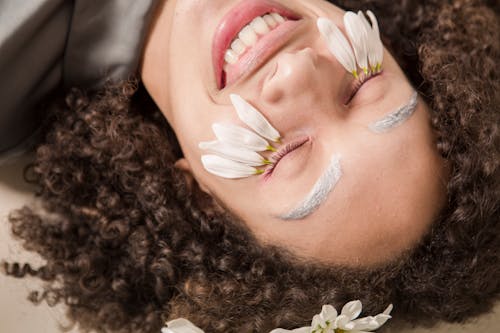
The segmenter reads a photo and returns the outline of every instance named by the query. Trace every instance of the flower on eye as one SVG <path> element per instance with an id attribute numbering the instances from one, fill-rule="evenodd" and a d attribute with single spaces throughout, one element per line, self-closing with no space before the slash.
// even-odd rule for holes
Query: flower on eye
<path id="1" fill-rule="evenodd" d="M 204 167 L 207 171 L 215 175 L 225 178 L 232 179 L 243 178 L 264 173 L 264 171 L 240 162 L 235 161 L 216 155 L 202 155 L 201 159 Z"/>
<path id="2" fill-rule="evenodd" d="M 329 50 L 337 59 L 340 63 L 347 71 L 351 73 L 357 78 L 358 76 L 356 62 L 354 54 L 351 47 L 349 43 L 338 27 L 331 20 L 324 18 L 319 18 L 317 21 L 317 25 L 321 35 L 326 43 Z"/>
<path id="3" fill-rule="evenodd" d="M 362 69 L 365 74 L 369 73 L 368 72 L 368 34 L 361 18 L 356 14 L 352 12 L 347 12 L 344 16 L 344 24 L 348 35 L 351 41 L 358 66 Z"/>
<path id="4" fill-rule="evenodd" d="M 381 39 L 377 20 L 374 14 L 368 9 L 367 14 L 371 22 L 371 26 L 363 13 L 359 10 L 358 15 L 363 23 L 368 34 L 368 42 L 367 46 L 368 50 L 368 58 L 372 73 L 380 71 L 383 59 L 383 55 L 384 49 Z"/>
<path id="5" fill-rule="evenodd" d="M 243 147 L 233 146 L 220 141 L 212 141 L 208 142 L 202 142 L 199 144 L 199 148 L 217 154 L 222 157 L 238 162 L 251 166 L 260 166 L 273 163 L 268 160 L 264 158 L 259 154 L 252 150 L 247 149 Z"/>
<path id="6" fill-rule="evenodd" d="M 230 124 L 225 124 L 215 123 L 211 126 L 215 134 L 215 135 L 219 141 L 232 145 L 240 147 L 244 147 L 248 149 L 256 152 L 269 150 L 270 151 L 275 151 L 275 149 L 264 139 L 253 132 L 249 130 L 242 127 Z"/>
<path id="7" fill-rule="evenodd" d="M 281 135 L 268 121 L 259 111 L 246 101 L 240 96 L 235 94 L 231 94 L 230 97 L 232 103 L 239 117 L 246 125 L 252 129 L 258 134 L 263 137 L 275 142 L 280 142 Z"/>
<path id="8" fill-rule="evenodd" d="M 334 22 L 326 18 L 318 18 L 317 23 L 318 28 L 330 51 L 349 73 L 350 72 L 358 79 L 358 72 L 357 67 L 361 68 L 365 75 L 369 75 L 369 70 L 373 73 L 380 72 L 382 64 L 384 48 L 380 38 L 378 22 L 375 16 L 371 11 L 367 11 L 370 23 L 361 10 L 357 14 L 349 11 L 345 13 L 343 20 L 350 44 L 346 38 Z"/>
<path id="9" fill-rule="evenodd" d="M 255 168 L 260 166 L 274 164 L 257 152 L 270 151 L 277 151 L 265 138 L 278 142 L 280 139 L 280 134 L 267 120 L 260 112 L 239 96 L 232 94 L 231 99 L 240 119 L 254 131 L 239 126 L 230 124 L 215 123 L 211 126 L 217 140 L 199 143 L 199 148 L 213 153 L 215 155 L 203 155 L 201 159 L 204 167 L 207 171 L 215 175 L 225 178 L 234 179 L 247 177 L 255 175 L 263 174 L 264 170 Z"/>

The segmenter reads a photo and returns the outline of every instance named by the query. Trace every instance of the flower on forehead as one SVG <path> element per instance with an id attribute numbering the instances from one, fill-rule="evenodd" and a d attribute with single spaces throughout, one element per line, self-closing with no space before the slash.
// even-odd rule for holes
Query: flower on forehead
<path id="1" fill-rule="evenodd" d="M 366 76 L 370 72 L 375 73 L 381 70 L 384 49 L 380 37 L 378 22 L 375 16 L 371 11 L 367 11 L 367 15 L 370 19 L 370 23 L 362 11 L 356 13 L 350 11 L 345 13 L 343 20 L 349 42 L 334 22 L 326 18 L 318 18 L 317 23 L 318 28 L 330 51 L 348 72 L 352 73 L 357 79 L 358 75 L 358 65 Z"/>
<path id="2" fill-rule="evenodd" d="M 231 94 L 230 97 L 232 103 L 239 117 L 246 125 L 252 129 L 258 134 L 263 137 L 275 142 L 280 142 L 281 135 L 268 121 L 259 111 L 250 104 L 244 100 L 241 96 L 235 94 Z"/>

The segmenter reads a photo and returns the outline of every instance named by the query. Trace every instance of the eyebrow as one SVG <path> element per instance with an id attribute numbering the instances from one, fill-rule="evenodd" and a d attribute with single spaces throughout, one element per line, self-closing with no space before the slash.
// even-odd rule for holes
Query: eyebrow
<path id="1" fill-rule="evenodd" d="M 376 133 L 382 133 L 386 132 L 391 129 L 400 125 L 406 121 L 415 111 L 418 103 L 418 94 L 415 90 L 406 105 L 402 106 L 395 111 L 388 114 L 381 119 L 373 123 L 369 126 L 370 130 Z"/>
<path id="2" fill-rule="evenodd" d="M 340 154 L 334 154 L 331 159 L 329 165 L 326 170 L 317 181 L 310 192 L 306 196 L 297 206 L 290 211 L 284 214 L 279 216 L 280 219 L 285 220 L 300 220 L 311 214 L 327 199 L 328 195 L 336 185 L 342 174 L 340 163 L 341 158 Z"/>

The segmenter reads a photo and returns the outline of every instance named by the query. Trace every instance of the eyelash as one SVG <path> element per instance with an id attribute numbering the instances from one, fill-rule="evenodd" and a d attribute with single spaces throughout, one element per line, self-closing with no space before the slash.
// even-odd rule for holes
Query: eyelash
<path id="1" fill-rule="evenodd" d="M 360 76 L 356 79 L 355 80 L 352 85 L 351 93 L 345 105 L 348 105 L 352 100 L 358 91 L 363 85 L 365 83 L 371 79 L 381 74 L 381 72 L 374 73 L 372 72 L 367 73 L 369 74 L 364 74 Z"/>
<path id="2" fill-rule="evenodd" d="M 273 171 L 276 166 L 281 159 L 282 158 L 291 151 L 298 147 L 296 146 L 301 144 L 293 143 L 288 143 L 284 148 L 279 150 L 277 153 L 273 154 L 272 158 L 274 161 L 265 172 L 264 175 L 265 178 L 269 176 Z"/>

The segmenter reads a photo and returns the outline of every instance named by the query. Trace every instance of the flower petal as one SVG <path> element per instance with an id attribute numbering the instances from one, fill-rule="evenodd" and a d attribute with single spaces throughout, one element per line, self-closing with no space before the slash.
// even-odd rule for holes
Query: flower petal
<path id="1" fill-rule="evenodd" d="M 310 333 L 311 331 L 311 327 L 303 327 L 301 328 L 294 329 L 292 330 L 288 330 L 280 328 L 272 330 L 270 333 L 289 333 L 287 332 L 294 333 Z"/>
<path id="2" fill-rule="evenodd" d="M 281 135 L 268 121 L 259 111 L 250 104 L 244 100 L 241 96 L 235 94 L 231 94 L 230 98 L 235 109 L 240 119 L 248 126 L 261 136 L 275 142 L 279 142 Z"/>
<path id="3" fill-rule="evenodd" d="M 339 62 L 348 72 L 353 73 L 353 75 L 357 76 L 357 69 L 355 57 L 353 52 L 351 46 L 343 34 L 333 21 L 326 18 L 320 17 L 317 21 L 317 26 L 323 38 L 326 43 L 329 50 L 336 58 Z"/>
<path id="4" fill-rule="evenodd" d="M 357 14 L 349 11 L 345 13 L 344 18 L 344 24 L 348 35 L 354 50 L 355 57 L 360 69 L 361 67 L 366 74 L 368 70 L 368 56 L 367 52 L 368 34 L 363 23 Z"/>
<path id="5" fill-rule="evenodd" d="M 167 327 L 162 328 L 161 333 L 204 333 L 203 330 L 202 330 L 194 325 L 189 321 L 183 318 L 179 318 L 181 319 L 176 319 L 171 321 L 167 323 Z"/>
<path id="6" fill-rule="evenodd" d="M 243 147 L 236 146 L 232 146 L 226 143 L 219 141 L 212 141 L 208 142 L 202 142 L 199 144 L 199 148 L 217 154 L 222 157 L 251 166 L 261 166 L 266 164 L 270 164 L 270 162 L 254 151 L 247 149 Z"/>
<path id="7" fill-rule="evenodd" d="M 217 138 L 222 142 L 235 146 L 243 147 L 255 151 L 259 151 L 274 150 L 267 141 L 253 132 L 249 130 L 242 127 L 230 124 L 225 124 L 215 123 L 211 126 Z"/>
<path id="8" fill-rule="evenodd" d="M 349 323 L 351 323 L 350 317 L 346 315 L 342 314 L 336 318 L 333 326 L 336 328 L 342 329 L 344 330 L 348 330 L 352 328 L 350 325 L 348 326 Z"/>
<path id="9" fill-rule="evenodd" d="M 320 314 L 320 316 L 325 322 L 328 321 L 332 322 L 336 319 L 337 315 L 337 311 L 336 310 L 332 305 L 323 305 L 322 310 Z"/>
<path id="10" fill-rule="evenodd" d="M 357 300 L 349 302 L 342 308 L 341 314 L 347 316 L 351 320 L 357 318 L 360 314 L 362 310 L 362 305 L 361 301 Z"/>
<path id="11" fill-rule="evenodd" d="M 230 179 L 243 178 L 255 175 L 262 174 L 263 171 L 239 162 L 234 161 L 215 155 L 203 155 L 201 158 L 204 168 L 209 172 L 213 174 L 221 177 Z"/>
<path id="12" fill-rule="evenodd" d="M 379 29 L 378 22 L 375 15 L 369 10 L 368 9 L 367 14 L 371 20 L 372 28 L 373 44 L 375 55 L 374 57 L 377 64 L 376 66 L 379 70 L 381 66 L 383 61 L 384 47 L 380 37 L 380 33 Z"/>
<path id="13" fill-rule="evenodd" d="M 367 54 L 370 67 L 372 72 L 376 72 L 377 64 L 377 39 L 372 28 L 372 27 L 365 16 L 362 11 L 358 11 L 358 17 L 359 17 L 367 32 Z"/>

